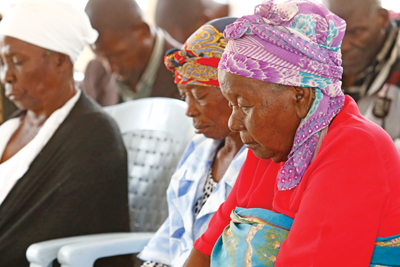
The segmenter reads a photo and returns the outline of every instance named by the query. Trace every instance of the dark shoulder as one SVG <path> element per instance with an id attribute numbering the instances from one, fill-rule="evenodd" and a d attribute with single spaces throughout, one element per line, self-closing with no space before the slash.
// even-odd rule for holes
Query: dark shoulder
<path id="1" fill-rule="evenodd" d="M 87 97 L 82 93 L 79 99 L 72 110 L 63 123 L 62 127 L 68 128 L 69 131 L 78 133 L 84 135 L 91 135 L 94 137 L 100 134 L 104 136 L 110 137 L 114 138 L 119 139 L 121 135 L 118 127 L 115 121 L 107 114 L 103 111 L 101 107 L 93 100 Z"/>
<path id="2" fill-rule="evenodd" d="M 160 65 L 157 71 L 155 82 L 154 82 L 151 94 L 152 97 L 166 97 L 180 99 L 180 95 L 176 85 L 174 81 L 174 74 L 165 67 L 163 58 L 166 52 L 170 49 L 175 48 L 179 48 L 179 43 L 173 39 L 165 38 L 164 48 Z"/>

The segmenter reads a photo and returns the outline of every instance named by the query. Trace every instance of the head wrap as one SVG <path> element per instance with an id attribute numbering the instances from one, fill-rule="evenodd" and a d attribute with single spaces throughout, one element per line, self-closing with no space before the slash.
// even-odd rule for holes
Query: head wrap
<path id="1" fill-rule="evenodd" d="M 72 63 L 74 63 L 85 46 L 95 42 L 98 36 L 97 31 L 92 28 L 88 17 L 85 12 L 74 7 L 72 4 L 57 0 L 22 0 L 12 5 L 10 10 L 5 15 L 0 24 L 0 35 L 13 37 L 43 48 L 68 55 L 71 59 Z"/>
<path id="2" fill-rule="evenodd" d="M 177 49 L 172 49 L 167 52 L 164 61 L 167 68 L 168 69 L 175 73 L 175 83 L 180 84 L 188 84 L 219 87 L 218 76 L 218 65 L 227 43 L 223 36 L 223 31 L 225 27 L 236 20 L 235 18 L 223 18 L 210 21 L 201 27 L 188 38 L 181 50 Z"/>
<path id="3" fill-rule="evenodd" d="M 280 84 L 303 87 L 316 87 L 316 96 L 307 116 L 302 120 L 296 132 L 293 146 L 284 165 L 278 175 L 278 190 L 290 190 L 297 186 L 310 163 L 317 147 L 321 131 L 328 126 L 333 118 L 342 109 L 344 102 L 344 97 L 341 87 L 342 64 L 340 47 L 345 31 L 346 23 L 320 4 L 311 0 L 291 0 L 281 3 L 274 4 L 273 0 L 268 0 L 257 6 L 254 15 L 244 16 L 226 28 L 223 36 L 229 41 L 218 67 L 227 72 L 254 79 Z"/>

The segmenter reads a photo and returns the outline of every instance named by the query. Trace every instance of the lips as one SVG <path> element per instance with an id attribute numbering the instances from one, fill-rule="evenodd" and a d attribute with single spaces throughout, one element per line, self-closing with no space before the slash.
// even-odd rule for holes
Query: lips
<path id="1" fill-rule="evenodd" d="M 252 149 L 250 148 L 254 148 L 260 145 L 259 144 L 259 143 L 255 141 L 254 140 L 252 137 L 247 134 L 241 132 L 241 139 L 243 143 L 246 147 Z"/>
<path id="2" fill-rule="evenodd" d="M 5 90 L 4 95 L 11 101 L 15 101 L 21 99 L 24 93 L 16 87 L 8 83 L 7 82 L 4 86 Z"/>
<path id="3" fill-rule="evenodd" d="M 11 101 L 21 98 L 21 94 L 20 92 L 19 94 L 17 89 L 12 87 L 10 84 L 6 84 L 5 87 L 5 96 L 11 100 Z"/>
<path id="4" fill-rule="evenodd" d="M 198 124 L 194 123 L 195 132 L 198 133 L 204 133 L 207 128 L 209 128 L 209 126 L 207 125 Z"/>

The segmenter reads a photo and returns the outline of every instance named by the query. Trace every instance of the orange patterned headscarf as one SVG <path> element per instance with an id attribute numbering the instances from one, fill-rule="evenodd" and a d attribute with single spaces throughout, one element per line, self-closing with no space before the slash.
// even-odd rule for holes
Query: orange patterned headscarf
<path id="1" fill-rule="evenodd" d="M 204 25 L 188 38 L 181 50 L 177 49 L 173 49 L 168 51 L 164 59 L 164 63 L 168 69 L 175 73 L 175 83 L 180 84 L 189 84 L 219 87 L 218 76 L 218 65 L 228 41 L 223 36 L 223 31 L 227 25 L 234 22 L 237 19 L 231 18 L 223 18 L 221 19 L 214 20 Z"/>

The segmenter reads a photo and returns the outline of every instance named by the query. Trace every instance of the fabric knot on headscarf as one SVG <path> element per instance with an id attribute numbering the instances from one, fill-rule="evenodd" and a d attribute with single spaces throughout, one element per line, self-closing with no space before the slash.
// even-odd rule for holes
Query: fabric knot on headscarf
<path id="1" fill-rule="evenodd" d="M 83 49 L 89 44 L 94 43 L 98 36 L 98 32 L 92 28 L 88 17 L 86 13 L 67 2 L 58 0 L 21 0 L 12 4 L 11 9 L 5 15 L 0 24 L 0 35 L 9 36 L 49 50 L 62 53 L 68 55 L 73 63 L 75 63 Z"/>
<path id="2" fill-rule="evenodd" d="M 175 72 L 175 83 L 180 84 L 188 84 L 219 87 L 218 76 L 218 66 L 227 43 L 227 39 L 224 39 L 222 30 L 220 31 L 211 24 L 206 24 L 201 27 L 193 34 L 189 38 L 185 43 L 182 49 L 172 49 L 167 51 L 164 62 L 168 70 Z M 230 23 L 235 20 L 231 18 L 216 20 L 220 22 L 229 19 Z"/>
<path id="3" fill-rule="evenodd" d="M 165 56 L 164 61 L 165 64 L 168 70 L 173 71 L 175 71 L 176 68 L 180 67 L 185 63 L 187 59 L 196 57 L 190 54 L 186 51 L 177 49 L 172 49 L 168 51 L 168 55 Z"/>
<path id="4" fill-rule="evenodd" d="M 300 181 L 310 163 L 316 149 L 321 130 L 327 127 L 333 118 L 342 109 L 344 102 L 344 95 L 341 89 L 341 78 L 342 74 L 340 45 L 344 35 L 346 25 L 344 21 L 320 4 L 311 0 L 291 0 L 281 3 L 274 4 L 273 0 L 268 0 L 255 7 L 255 14 L 240 18 L 227 27 L 223 35 L 229 41 L 218 68 L 241 76 L 263 81 L 292 86 L 307 87 L 315 87 L 316 97 L 308 114 L 301 122 L 296 133 L 293 146 L 286 162 L 278 176 L 278 190 L 287 190 L 295 188 Z"/>

